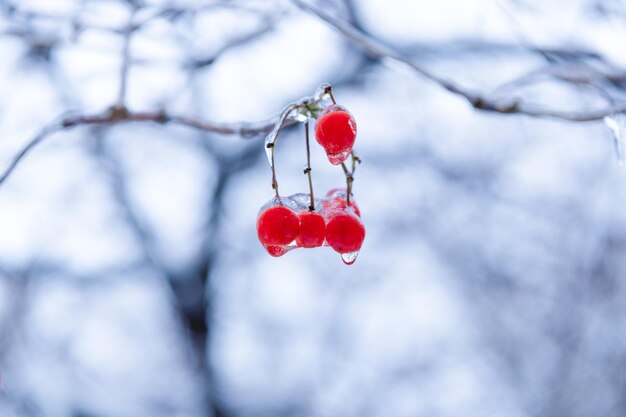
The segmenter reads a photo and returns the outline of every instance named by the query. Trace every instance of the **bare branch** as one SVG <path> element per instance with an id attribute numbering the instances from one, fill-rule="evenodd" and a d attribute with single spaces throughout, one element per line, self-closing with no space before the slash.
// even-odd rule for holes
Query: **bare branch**
<path id="1" fill-rule="evenodd" d="M 20 150 L 0 176 L 0 186 L 4 183 L 24 157 L 45 138 L 58 131 L 81 125 L 112 125 L 124 121 L 149 121 L 162 124 L 169 123 L 182 125 L 205 131 L 228 135 L 237 135 L 241 137 L 254 137 L 274 131 L 276 133 L 269 147 L 273 145 L 279 130 L 297 122 L 299 118 L 290 116 L 295 109 L 303 109 L 309 112 L 319 111 L 318 103 L 332 93 L 330 85 L 324 82 L 317 90 L 313 96 L 306 97 L 285 107 L 280 115 L 268 120 L 255 123 L 215 123 L 184 115 L 169 114 L 164 110 L 148 112 L 131 112 L 124 106 L 114 105 L 104 112 L 94 115 L 83 115 L 69 116 L 49 124 Z"/>
<path id="2" fill-rule="evenodd" d="M 520 98 L 515 97 L 504 100 L 494 100 L 478 92 L 472 91 L 451 80 L 441 77 L 409 58 L 361 32 L 348 23 L 342 20 L 330 15 L 316 7 L 302 0 L 291 0 L 295 5 L 307 12 L 316 16 L 338 31 L 348 40 L 374 57 L 394 61 L 407 66 L 413 71 L 433 82 L 452 93 L 463 97 L 476 109 L 504 114 L 521 114 L 533 117 L 546 117 L 578 122 L 593 121 L 601 120 L 605 116 L 626 111 L 626 103 L 624 102 L 598 109 L 582 111 L 566 111 L 555 109 L 549 109 L 524 103 Z"/>
<path id="3" fill-rule="evenodd" d="M 46 126 L 33 138 L 15 155 L 5 170 L 0 176 L 0 185 L 2 185 L 6 179 L 13 171 L 24 157 L 36 146 L 47 137 L 58 131 L 63 130 L 63 122 L 54 121 Z"/>
<path id="4" fill-rule="evenodd" d="M 275 29 L 275 23 L 278 18 L 266 19 L 264 23 L 257 28 L 250 32 L 245 33 L 231 39 L 209 56 L 193 60 L 190 64 L 191 67 L 195 69 L 204 68 L 214 63 L 223 55 L 231 50 L 248 44 L 263 37 L 265 35 L 271 32 Z"/>
<path id="5" fill-rule="evenodd" d="M 176 114 L 169 114 L 163 110 L 147 112 L 131 112 L 124 107 L 114 106 L 102 113 L 93 115 L 78 115 L 62 117 L 48 124 L 19 151 L 0 175 L 0 186 L 4 183 L 23 159 L 38 145 L 45 139 L 60 131 L 69 129 L 73 127 L 87 125 L 111 125 L 121 122 L 151 122 L 163 124 L 170 123 L 185 126 L 199 130 L 217 133 L 224 135 L 236 135 L 242 137 L 255 137 L 268 133 L 275 126 L 275 119 L 253 123 L 220 123 L 204 120 L 191 116 Z"/>

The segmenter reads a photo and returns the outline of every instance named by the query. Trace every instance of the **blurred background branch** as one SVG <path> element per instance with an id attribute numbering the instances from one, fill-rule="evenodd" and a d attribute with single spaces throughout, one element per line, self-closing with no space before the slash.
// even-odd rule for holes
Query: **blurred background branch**
<path id="1" fill-rule="evenodd" d="M 290 0 L 302 9 L 315 15 L 336 29 L 352 42 L 376 58 L 392 60 L 405 65 L 420 75 L 437 84 L 448 91 L 464 98 L 476 109 L 506 114 L 521 114 L 534 117 L 548 117 L 577 122 L 593 121 L 600 120 L 607 116 L 626 111 L 626 102 L 615 103 L 611 100 L 610 106 L 598 109 L 593 109 L 581 111 L 565 111 L 558 109 L 552 109 L 529 105 L 517 97 L 511 98 L 501 97 L 494 99 L 482 93 L 472 91 L 451 80 L 440 76 L 409 58 L 371 38 L 346 22 L 334 17 L 308 2 L 303 0 Z M 594 69 L 583 64 L 581 68 L 571 69 L 572 76 L 561 71 L 560 79 L 573 84 L 590 83 L 590 79 L 615 83 L 624 81 L 626 75 L 622 70 L 617 74 L 607 74 Z M 604 58 L 595 53 L 590 53 L 583 51 L 545 51 L 541 49 L 534 49 L 549 60 L 550 55 L 570 58 L 591 57 L 601 62 L 605 62 Z M 508 83 L 506 87 L 525 85 L 531 80 L 527 74 Z"/>

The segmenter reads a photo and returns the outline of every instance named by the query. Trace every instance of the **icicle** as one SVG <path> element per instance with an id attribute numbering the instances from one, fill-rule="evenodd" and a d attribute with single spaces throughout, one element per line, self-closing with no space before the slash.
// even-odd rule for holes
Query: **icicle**
<path id="1" fill-rule="evenodd" d="M 284 124 L 287 120 L 291 119 L 290 115 L 298 106 L 297 104 L 293 103 L 285 107 L 285 108 L 274 126 L 273 130 L 268 134 L 265 140 L 265 149 L 269 164 L 273 169 L 273 156 L 275 143 L 280 131 Z"/>
<path id="2" fill-rule="evenodd" d="M 354 264 L 356 260 L 359 253 L 359 251 L 355 251 L 355 252 L 341 254 L 341 257 L 343 261 L 346 265 L 350 265 Z"/>
<path id="3" fill-rule="evenodd" d="M 615 149 L 618 161 L 621 165 L 625 163 L 626 132 L 626 113 L 619 113 L 603 117 L 604 121 L 608 128 L 612 131 L 614 140 Z"/>

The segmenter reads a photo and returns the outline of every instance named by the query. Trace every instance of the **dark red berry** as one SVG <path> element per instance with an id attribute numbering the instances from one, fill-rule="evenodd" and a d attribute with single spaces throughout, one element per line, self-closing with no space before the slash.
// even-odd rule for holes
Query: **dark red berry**
<path id="1" fill-rule="evenodd" d="M 263 246 L 280 246 L 289 244 L 297 237 L 299 229 L 299 220 L 296 214 L 290 209 L 284 206 L 277 205 L 267 208 L 261 212 L 257 220 L 257 232 L 259 240 Z"/>
<path id="2" fill-rule="evenodd" d="M 346 160 L 350 153 L 355 142 L 357 131 L 356 122 L 350 113 L 344 108 L 338 105 L 331 105 L 322 111 L 317 120 L 315 126 L 315 134 L 317 142 L 325 149 L 328 159 L 332 164 L 337 165 Z"/>
<path id="3" fill-rule="evenodd" d="M 296 239 L 296 243 L 298 247 L 311 248 L 322 246 L 324 242 L 326 234 L 326 228 L 324 216 L 316 212 L 303 211 L 298 214 L 298 216 L 300 223 L 299 233 Z"/>

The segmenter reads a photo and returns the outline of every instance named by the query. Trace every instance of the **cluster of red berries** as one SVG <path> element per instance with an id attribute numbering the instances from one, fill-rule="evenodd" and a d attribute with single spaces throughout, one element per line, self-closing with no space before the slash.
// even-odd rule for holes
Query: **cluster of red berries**
<path id="1" fill-rule="evenodd" d="M 312 211 L 308 209 L 309 194 L 297 194 L 289 197 L 273 198 L 261 208 L 257 221 L 257 233 L 260 241 L 270 255 L 277 257 L 283 255 L 293 248 L 313 248 L 322 246 L 326 244 L 342 255 L 345 263 L 353 263 L 365 237 L 365 229 L 360 217 L 360 210 L 354 201 L 347 203 L 345 190 L 336 189 L 330 191 L 324 200 L 318 201 L 317 210 Z"/>
<path id="2" fill-rule="evenodd" d="M 277 194 L 260 209 L 256 224 L 258 239 L 271 256 L 278 257 L 295 248 L 312 248 L 328 245 L 342 256 L 344 262 L 350 265 L 354 262 L 365 238 L 365 229 L 360 217 L 360 211 L 351 194 L 353 175 L 357 158 L 352 151 L 356 136 L 356 123 L 351 114 L 343 107 L 336 104 L 329 86 L 325 90 L 329 95 L 333 102 L 315 116 L 311 113 L 301 120 L 305 126 L 307 151 L 307 167 L 303 172 L 309 176 L 310 193 L 283 197 L 279 196 L 273 155 L 275 142 L 282 125 L 292 110 L 288 109 L 266 141 L 273 177 L 272 186 Z M 324 149 L 331 164 L 336 165 L 342 164 L 347 183 L 347 189 L 333 189 L 321 200 L 313 198 L 313 189 L 311 177 L 310 154 L 308 135 L 308 120 L 313 117 L 317 119 L 315 125 L 315 136 L 317 141 Z M 352 154 L 352 171 L 348 170 L 344 161 Z"/>

